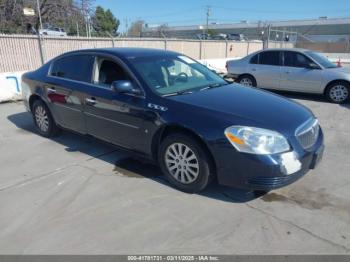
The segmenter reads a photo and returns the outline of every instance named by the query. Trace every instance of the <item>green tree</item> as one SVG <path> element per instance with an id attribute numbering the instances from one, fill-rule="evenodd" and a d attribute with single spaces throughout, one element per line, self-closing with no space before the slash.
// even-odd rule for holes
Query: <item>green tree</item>
<path id="1" fill-rule="evenodd" d="M 43 26 L 63 27 L 69 35 L 77 35 L 78 29 L 81 36 L 86 35 L 86 19 L 91 13 L 94 0 L 39 0 Z M 39 29 L 39 19 L 37 9 L 37 0 L 0 0 L 0 33 L 12 34 L 21 33 L 26 33 L 28 24 L 32 25 L 34 28 Z M 35 12 L 35 16 L 32 17 L 24 16 L 23 11 L 24 7 L 29 8 L 33 8 Z"/>
<path id="2" fill-rule="evenodd" d="M 114 16 L 110 9 L 104 10 L 101 6 L 97 6 L 95 12 L 94 16 L 92 18 L 92 25 L 94 29 L 97 36 L 111 36 L 109 35 L 115 36 L 118 34 L 117 31 L 120 23 L 118 19 Z"/>

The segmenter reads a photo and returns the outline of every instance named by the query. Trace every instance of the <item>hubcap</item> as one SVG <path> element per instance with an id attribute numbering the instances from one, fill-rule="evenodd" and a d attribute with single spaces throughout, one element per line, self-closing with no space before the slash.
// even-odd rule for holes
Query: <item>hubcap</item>
<path id="1" fill-rule="evenodd" d="M 335 85 L 337 86 L 333 86 L 330 90 L 330 97 L 333 101 L 340 102 L 341 102 L 347 99 L 349 94 L 349 92 L 348 90 L 345 86 L 341 85 Z"/>
<path id="2" fill-rule="evenodd" d="M 199 174 L 199 163 L 197 157 L 193 151 L 187 146 L 183 144 L 179 143 L 174 143 L 169 146 L 166 151 L 165 156 L 165 162 L 169 173 L 178 181 L 183 184 L 187 184 L 191 183 L 196 180 Z"/>
<path id="3" fill-rule="evenodd" d="M 35 117 L 36 123 L 40 130 L 44 132 L 47 132 L 49 127 L 49 120 L 45 109 L 41 106 L 37 106 L 35 110 Z"/>
<path id="4" fill-rule="evenodd" d="M 251 87 L 253 86 L 252 80 L 248 78 L 243 78 L 240 80 L 240 84 L 244 86 Z"/>

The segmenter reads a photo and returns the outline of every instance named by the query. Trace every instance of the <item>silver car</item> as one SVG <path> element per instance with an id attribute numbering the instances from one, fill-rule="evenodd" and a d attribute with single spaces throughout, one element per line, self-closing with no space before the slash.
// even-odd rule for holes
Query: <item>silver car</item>
<path id="1" fill-rule="evenodd" d="M 320 94 L 324 94 L 329 101 L 336 103 L 343 103 L 350 99 L 350 68 L 346 68 L 338 67 L 322 55 L 313 51 L 293 48 L 294 49 L 267 49 L 251 54 L 246 57 L 239 60 L 228 61 L 226 66 L 228 71 L 228 76 L 233 78 L 239 83 L 246 86 L 277 90 Z"/>
<path id="2" fill-rule="evenodd" d="M 55 28 L 52 28 L 40 29 L 39 32 L 40 35 L 55 36 L 59 36 L 66 37 L 67 35 L 67 34 L 63 28 L 53 27 Z"/>

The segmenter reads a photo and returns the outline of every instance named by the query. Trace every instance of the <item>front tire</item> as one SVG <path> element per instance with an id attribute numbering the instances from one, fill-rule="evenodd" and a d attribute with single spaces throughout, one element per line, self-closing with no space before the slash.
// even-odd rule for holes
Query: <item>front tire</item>
<path id="1" fill-rule="evenodd" d="M 337 103 L 339 104 L 344 103 L 349 100 L 350 96 L 350 86 L 348 83 L 344 82 L 336 82 L 327 87 L 327 88 L 325 92 L 325 95 L 328 100 L 333 103 Z"/>
<path id="2" fill-rule="evenodd" d="M 32 108 L 32 113 L 35 125 L 37 130 L 39 134 L 47 138 L 52 137 L 58 134 L 59 130 L 48 108 L 44 102 L 40 100 L 36 100 L 33 105 Z"/>
<path id="3" fill-rule="evenodd" d="M 205 189 L 211 181 L 212 175 L 211 176 L 210 159 L 206 151 L 202 146 L 202 145 L 192 138 L 183 134 L 171 134 L 164 139 L 159 149 L 158 160 L 161 168 L 167 179 L 175 188 L 188 193 L 196 193 Z"/>

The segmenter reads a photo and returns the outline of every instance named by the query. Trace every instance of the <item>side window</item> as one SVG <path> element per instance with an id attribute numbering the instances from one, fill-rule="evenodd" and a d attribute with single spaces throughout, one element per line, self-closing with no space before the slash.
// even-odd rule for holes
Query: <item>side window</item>
<path id="1" fill-rule="evenodd" d="M 250 61 L 250 64 L 258 64 L 259 62 L 259 54 L 258 54 L 254 56 L 253 56 Z"/>
<path id="2" fill-rule="evenodd" d="M 96 61 L 94 78 L 93 82 L 98 85 L 105 87 L 111 88 L 111 84 L 115 81 L 122 80 L 128 80 L 130 81 L 131 79 L 125 71 L 120 65 L 113 61 L 107 58 L 98 57 Z"/>
<path id="3" fill-rule="evenodd" d="M 278 66 L 280 65 L 280 52 L 278 51 L 268 51 L 264 52 L 261 52 L 259 55 L 259 64 L 267 65 L 271 65 Z"/>
<path id="4" fill-rule="evenodd" d="M 295 52 L 291 52 L 288 51 L 284 52 L 284 66 L 291 67 L 295 67 L 296 54 Z"/>
<path id="5" fill-rule="evenodd" d="M 285 52 L 284 53 L 284 65 L 290 67 L 306 68 L 312 61 L 304 55 L 300 53 L 288 51 L 287 51 Z"/>
<path id="6" fill-rule="evenodd" d="M 93 56 L 87 55 L 74 55 L 70 56 L 64 57 L 53 62 L 51 69 L 51 75 L 53 76 L 79 81 L 86 82 L 90 83 L 91 81 L 93 63 L 94 59 Z"/>
<path id="7" fill-rule="evenodd" d="M 297 53 L 296 58 L 296 66 L 299 67 L 305 68 L 309 67 L 310 63 L 312 63 L 312 61 L 304 55 L 299 53 Z"/>

